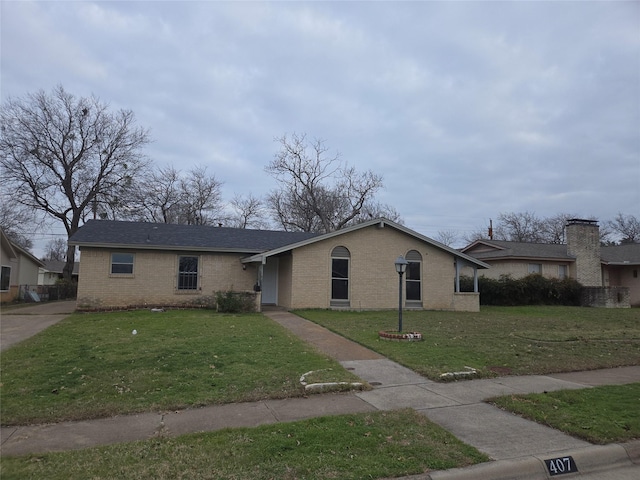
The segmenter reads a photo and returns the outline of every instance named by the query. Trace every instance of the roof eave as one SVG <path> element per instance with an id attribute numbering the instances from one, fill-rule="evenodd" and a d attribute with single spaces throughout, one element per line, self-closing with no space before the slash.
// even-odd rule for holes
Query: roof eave
<path id="1" fill-rule="evenodd" d="M 73 241 L 68 244 L 80 247 L 114 249 L 122 250 L 125 249 L 133 250 L 176 251 L 187 251 L 210 252 L 228 253 L 251 254 L 255 254 L 261 251 L 257 249 L 218 247 L 186 246 L 160 245 L 136 244 L 99 243 L 101 242 L 89 242 Z"/>

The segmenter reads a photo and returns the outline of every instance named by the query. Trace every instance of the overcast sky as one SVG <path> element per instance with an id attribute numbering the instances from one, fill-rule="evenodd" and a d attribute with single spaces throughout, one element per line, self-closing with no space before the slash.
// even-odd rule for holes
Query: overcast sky
<path id="1" fill-rule="evenodd" d="M 439 231 L 455 231 L 460 235 L 485 228 L 501 212 L 533 212 L 542 218 L 564 212 L 609 221 L 619 212 L 640 216 L 640 2 L 276 2 L 55 2 L 1 1 L 1 98 L 18 97 L 42 89 L 49 92 L 58 84 L 79 97 L 94 94 L 115 109 L 133 109 L 139 125 L 149 129 L 154 141 L 145 151 L 156 164 L 184 169 L 203 164 L 222 181 L 225 201 L 238 194 L 262 196 L 276 186 L 263 170 L 279 147 L 273 138 L 296 132 L 324 140 L 331 151 L 361 171 L 369 169 L 383 175 L 385 187 L 377 199 L 395 207 L 408 227 L 435 238 Z"/>

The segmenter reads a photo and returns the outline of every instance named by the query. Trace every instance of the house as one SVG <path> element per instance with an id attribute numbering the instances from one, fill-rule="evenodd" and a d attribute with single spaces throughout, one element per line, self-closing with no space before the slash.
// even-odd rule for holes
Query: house
<path id="1" fill-rule="evenodd" d="M 637 274 L 640 269 L 640 244 L 628 244 L 602 247 L 600 243 L 599 228 L 596 220 L 570 219 L 566 226 L 567 244 L 549 244 L 488 240 L 477 240 L 460 251 L 490 265 L 491 269 L 482 272 L 485 277 L 497 279 L 504 275 L 520 278 L 529 274 L 537 273 L 549 278 L 573 278 L 596 294 L 604 297 L 592 300 L 590 304 L 624 305 L 640 306 L 640 279 Z"/>
<path id="2" fill-rule="evenodd" d="M 37 285 L 38 279 L 38 269 L 43 266 L 43 263 L 26 250 L 21 247 L 10 240 L 0 228 L 0 263 L 1 267 L 0 284 L 0 302 L 11 302 L 20 296 L 20 287 L 31 286 Z"/>
<path id="3" fill-rule="evenodd" d="M 457 286 L 462 267 L 469 267 L 475 272 L 488 266 L 483 262 L 439 243 L 399 224 L 380 218 L 326 234 L 240 229 L 220 227 L 90 220 L 69 240 L 69 244 L 79 246 L 81 253 L 78 292 L 78 309 L 91 309 L 149 305 L 184 305 L 205 303 L 218 291 L 256 291 L 258 305 L 276 305 L 287 309 L 306 308 L 392 309 L 398 307 L 399 278 L 393 262 L 402 254 L 409 263 L 404 280 L 404 304 L 407 308 L 475 311 L 479 310 L 479 293 L 459 292 Z"/>
<path id="4" fill-rule="evenodd" d="M 54 260 L 43 260 L 44 266 L 39 269 L 38 278 L 38 285 L 45 286 L 55 285 L 57 281 L 63 278 L 63 270 L 66 264 L 66 261 Z M 74 262 L 74 265 L 71 278 L 77 282 L 79 270 L 79 262 Z"/>

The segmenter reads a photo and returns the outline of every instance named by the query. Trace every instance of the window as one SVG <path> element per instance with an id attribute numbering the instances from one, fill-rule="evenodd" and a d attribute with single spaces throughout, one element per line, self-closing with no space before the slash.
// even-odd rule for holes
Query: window
<path id="1" fill-rule="evenodd" d="M 541 274 L 542 272 L 542 265 L 537 263 L 530 263 L 528 266 L 528 273 L 531 274 Z"/>
<path id="2" fill-rule="evenodd" d="M 198 262 L 199 258 L 196 256 L 179 256 L 178 281 L 178 290 L 196 290 L 198 287 Z"/>
<path id="3" fill-rule="evenodd" d="M 560 279 L 564 279 L 567 278 L 568 274 L 568 266 L 566 265 L 559 265 L 558 268 L 558 276 Z"/>
<path id="4" fill-rule="evenodd" d="M 404 258 L 409 262 L 406 271 L 406 301 L 421 301 L 421 267 L 422 257 L 420 253 L 414 250 L 410 250 Z"/>
<path id="5" fill-rule="evenodd" d="M 7 266 L 2 266 L 1 269 L 0 286 L 0 290 L 3 291 L 8 291 L 10 288 L 10 281 L 11 267 Z"/>
<path id="6" fill-rule="evenodd" d="M 134 259 L 134 255 L 130 253 L 111 253 L 111 274 L 133 274 Z"/>
<path id="7" fill-rule="evenodd" d="M 344 247 L 337 247 L 333 249 L 331 263 L 332 261 L 331 286 L 331 305 L 348 305 L 349 301 L 349 271 L 350 253 L 348 249 Z"/>

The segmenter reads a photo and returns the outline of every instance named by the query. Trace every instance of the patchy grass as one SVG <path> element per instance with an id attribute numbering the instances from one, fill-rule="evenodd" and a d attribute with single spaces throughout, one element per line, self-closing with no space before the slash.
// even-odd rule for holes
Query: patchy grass
<path id="1" fill-rule="evenodd" d="M 492 399 L 489 402 L 501 408 L 593 443 L 600 444 L 629 441 L 640 438 L 640 383 L 626 385 L 606 386 L 577 390 L 567 390 L 538 394 L 504 396 Z"/>
<path id="2" fill-rule="evenodd" d="M 404 311 L 403 316 L 403 331 L 420 331 L 423 335 L 423 342 L 400 343 L 383 341 L 378 338 L 378 331 L 397 328 L 397 312 L 352 312 L 321 310 L 303 310 L 296 313 L 362 344 L 432 379 L 438 379 L 441 373 L 465 370 L 466 365 L 477 369 L 480 377 L 508 374 L 522 375 L 585 370 L 640 364 L 640 309 L 608 309 L 569 307 L 535 307 L 483 307 L 479 313 L 442 312 L 438 311 Z"/>
<path id="3" fill-rule="evenodd" d="M 351 479 L 394 477 L 466 466 L 490 460 L 487 456 L 468 446 L 415 411 L 407 410 L 327 417 L 290 423 L 188 435 L 175 438 L 162 438 L 70 452 L 3 458 L 0 474 L 3 480 L 31 478 L 64 479 L 107 479 L 116 478 L 161 480 L 181 478 L 253 480 L 270 479 L 326 479 L 330 478 Z"/>
<path id="4" fill-rule="evenodd" d="M 339 363 L 319 353 L 283 328 L 261 314 L 227 315 L 204 310 L 178 310 L 161 313 L 141 311 L 99 314 L 75 314 L 26 341 L 3 352 L 0 356 L 1 366 L 0 411 L 3 425 L 10 425 L 87 419 L 136 412 L 170 410 L 206 405 L 300 396 L 304 394 L 298 379 L 306 371 L 317 370 L 329 372 L 331 381 L 359 381 L 356 377 L 342 368 Z"/>

